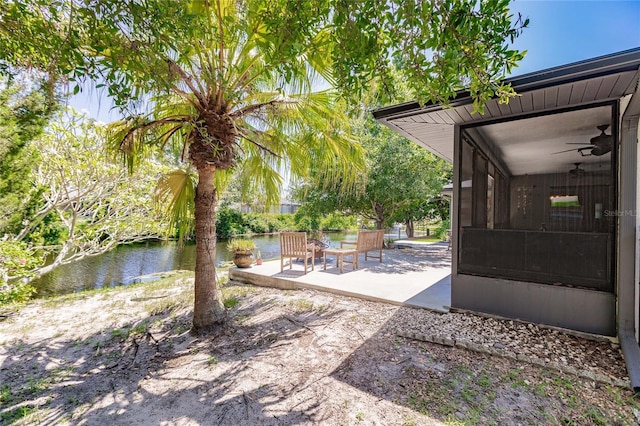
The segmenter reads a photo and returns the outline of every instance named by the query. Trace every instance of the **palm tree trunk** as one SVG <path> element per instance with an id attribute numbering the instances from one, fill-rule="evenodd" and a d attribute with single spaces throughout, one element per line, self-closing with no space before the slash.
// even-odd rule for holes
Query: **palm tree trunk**
<path id="1" fill-rule="evenodd" d="M 211 165 L 206 164 L 197 168 L 199 177 L 196 189 L 195 202 L 196 263 L 195 264 L 195 296 L 193 320 L 193 326 L 196 331 L 207 330 L 225 321 L 225 311 L 216 284 L 215 262 L 216 248 L 216 227 L 215 227 L 217 196 L 214 183 L 215 167 Z"/>

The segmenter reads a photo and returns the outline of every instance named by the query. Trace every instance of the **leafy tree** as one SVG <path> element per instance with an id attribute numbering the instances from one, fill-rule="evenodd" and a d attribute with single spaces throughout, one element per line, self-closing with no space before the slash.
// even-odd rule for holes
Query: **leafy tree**
<path id="1" fill-rule="evenodd" d="M 442 221 L 449 219 L 449 213 L 450 203 L 441 196 L 440 192 L 445 184 L 451 182 L 453 171 L 450 164 L 421 148 L 410 143 L 409 151 L 414 151 L 416 155 L 409 155 L 409 161 L 403 165 L 408 169 L 409 163 L 415 161 L 416 168 L 412 170 L 404 170 L 407 174 L 402 177 L 409 177 L 413 175 L 414 179 L 409 191 L 405 195 L 405 201 L 392 216 L 391 221 L 405 224 L 408 238 L 414 236 L 414 224 L 425 219 L 434 219 Z M 405 180 L 404 184 L 410 184 L 411 180 Z M 415 177 L 414 172 L 421 175 Z M 405 145 L 410 141 L 404 141 Z"/>
<path id="2" fill-rule="evenodd" d="M 220 206 L 225 207 L 240 209 L 244 206 L 248 206 L 251 211 L 264 213 L 269 211 L 267 204 L 267 198 L 265 192 L 253 185 L 249 185 L 244 181 L 248 176 L 244 176 L 241 170 L 235 169 L 232 173 L 228 180 L 228 185 L 226 185 L 224 193 L 220 193 Z"/>
<path id="3" fill-rule="evenodd" d="M 329 186 L 320 178 L 315 177 L 301 184 L 295 191 L 296 197 L 306 202 L 298 212 L 306 217 L 316 217 L 337 211 L 360 215 L 374 222 L 377 228 L 381 229 L 396 222 L 406 223 L 409 236 L 413 234 L 413 223 L 428 217 L 437 217 L 448 216 L 448 210 L 442 211 L 440 192 L 443 186 L 451 180 L 452 170 L 451 165 L 399 135 L 376 123 L 370 117 L 360 121 L 361 138 L 367 154 L 367 170 L 361 177 L 356 190 L 345 192 Z"/>
<path id="4" fill-rule="evenodd" d="M 120 244 L 138 241 L 160 235 L 165 226 L 153 209 L 152 196 L 160 171 L 159 167 L 150 163 L 141 164 L 139 172 L 129 177 L 127 171 L 109 159 L 105 150 L 104 129 L 93 121 L 74 113 L 58 116 L 37 143 L 39 152 L 46 160 L 37 165 L 33 174 L 35 186 L 42 189 L 38 193 L 42 198 L 41 207 L 35 214 L 23 223 L 24 227 L 14 240 L 20 241 L 28 238 L 43 220 L 54 214 L 65 231 L 65 235 L 51 263 L 38 269 L 36 273 L 42 275 L 61 265 L 89 256 L 101 254 Z"/>
<path id="5" fill-rule="evenodd" d="M 281 180 L 277 170 L 288 164 L 292 176 L 304 175 L 312 163 L 321 171 L 336 170 L 335 161 L 355 156 L 358 150 L 348 140 L 348 125 L 339 122 L 332 92 L 312 93 L 313 79 L 317 74 L 352 100 L 374 81 L 381 81 L 392 94 L 389 73 L 392 63 L 401 65 L 420 101 L 449 99 L 456 89 L 469 86 L 479 109 L 485 99 L 496 95 L 505 100 L 514 93 L 499 80 L 523 55 L 511 49 L 506 41 L 517 36 L 522 24 L 509 13 L 508 0 L 438 0 L 434 1 L 404 0 L 219 0 L 203 1 L 147 0 L 86 2 L 79 0 L 15 0 L 0 7 L 0 56 L 7 66 L 36 68 L 48 74 L 53 82 L 61 75 L 77 80 L 83 76 L 100 77 L 118 106 L 135 106 L 142 101 L 151 101 L 152 113 L 123 122 L 112 140 L 119 142 L 132 167 L 149 152 L 150 145 L 183 146 L 181 151 L 199 176 L 195 188 L 187 170 L 166 181 L 166 193 L 186 202 L 193 193 L 197 248 L 194 328 L 206 328 L 223 320 L 223 310 L 214 284 L 215 274 L 212 252 L 217 198 L 229 170 L 235 166 L 244 172 L 249 185 L 265 184 L 268 194 L 276 194 Z M 341 162 L 339 177 L 358 172 L 357 163 Z M 182 220 L 187 220 L 188 209 L 182 209 Z"/>
<path id="6" fill-rule="evenodd" d="M 408 140 L 396 135 L 385 137 L 391 131 L 385 128 L 378 137 L 382 139 L 381 145 L 374 150 L 374 158 L 375 164 L 370 172 L 365 193 L 371 204 L 375 213 L 374 219 L 379 228 L 381 223 L 388 225 L 394 222 L 405 223 L 409 238 L 413 236 L 414 222 L 419 221 L 431 216 L 431 206 L 442 199 L 440 192 L 443 186 L 451 180 L 452 170 L 451 165 Z"/>
<path id="7" fill-rule="evenodd" d="M 278 63 L 283 76 L 287 79 L 296 73 L 291 64 L 308 50 L 308 43 L 321 41 L 331 46 L 319 59 L 332 62 L 335 72 L 333 81 L 342 92 L 356 95 L 352 99 L 367 91 L 373 81 L 380 81 L 384 88 L 381 94 L 394 95 L 392 68 L 401 67 L 408 83 L 420 101 L 448 101 L 458 89 L 468 88 L 479 111 L 490 97 L 497 96 L 506 101 L 515 93 L 500 81 L 525 55 L 509 46 L 529 21 L 510 13 L 508 0 L 183 0 L 105 0 L 95 1 L 73 0 L 14 0 L 0 4 L 0 58 L 6 67 L 18 67 L 39 70 L 47 75 L 52 83 L 61 77 L 77 82 L 86 76 L 103 79 L 116 103 L 123 106 L 150 90 L 138 92 L 130 87 L 131 82 L 140 83 L 152 75 L 141 69 L 123 75 L 117 71 L 132 59 L 144 59 L 146 50 L 172 51 L 178 55 L 186 53 L 174 48 L 177 41 L 191 38 L 191 13 L 198 13 L 210 6 L 223 10 L 242 10 L 240 18 L 255 24 L 266 59 L 271 64 Z M 148 90 L 157 83 L 150 80 Z"/>
<path id="8" fill-rule="evenodd" d="M 0 235 L 7 233 L 14 233 L 18 232 L 29 207 L 30 195 L 33 189 L 30 177 L 32 166 L 40 161 L 38 153 L 29 143 L 41 133 L 52 111 L 51 107 L 47 104 L 38 85 L 28 88 L 28 81 L 22 84 L 4 79 L 0 85 L 4 87 L 0 91 Z"/>
<path id="9" fill-rule="evenodd" d="M 0 306 L 7 303 L 14 302 L 22 302 L 28 299 L 35 290 L 27 281 L 17 279 L 28 277 L 33 275 L 33 269 L 37 267 L 42 260 L 39 255 L 25 243 L 4 241 L 0 240 Z"/>

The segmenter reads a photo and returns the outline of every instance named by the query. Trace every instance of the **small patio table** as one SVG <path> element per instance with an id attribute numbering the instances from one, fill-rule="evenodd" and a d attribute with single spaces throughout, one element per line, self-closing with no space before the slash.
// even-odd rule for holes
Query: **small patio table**
<path id="1" fill-rule="evenodd" d="M 323 261 L 324 263 L 323 270 L 326 270 L 327 255 L 335 255 L 336 257 L 337 266 L 342 274 L 343 270 L 343 265 L 345 262 L 344 256 L 352 256 L 351 261 L 346 261 L 346 263 L 351 263 L 353 268 L 353 269 L 357 269 L 357 250 L 353 249 L 323 249 Z"/>

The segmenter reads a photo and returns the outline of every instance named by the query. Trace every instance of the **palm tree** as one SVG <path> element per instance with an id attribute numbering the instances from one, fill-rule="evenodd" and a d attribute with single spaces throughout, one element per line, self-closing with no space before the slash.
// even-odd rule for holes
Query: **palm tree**
<path id="1" fill-rule="evenodd" d="M 317 33 L 313 43 L 302 49 L 295 62 L 283 67 L 274 54 L 277 45 L 267 41 L 263 27 L 255 16 L 249 13 L 247 2 L 240 7 L 236 1 L 203 2 L 196 18 L 202 23 L 192 34 L 192 39 L 176 44 L 178 49 L 148 60 L 148 78 L 159 83 L 144 93 L 154 102 L 150 113 L 112 124 L 111 142 L 123 152 L 130 167 L 134 167 L 139 159 L 153 154 L 152 148 L 178 151 L 188 168 L 173 172 L 161 180 L 160 198 L 168 196 L 168 208 L 174 212 L 174 222 L 183 227 L 194 218 L 196 247 L 194 330 L 206 329 L 224 321 L 224 311 L 215 282 L 216 208 L 220 190 L 233 169 L 238 169 L 248 185 L 257 185 L 264 188 L 271 202 L 276 200 L 283 182 L 284 169 L 292 178 L 305 176 L 312 165 L 323 170 L 331 170 L 336 163 L 353 175 L 358 173 L 362 160 L 360 145 L 350 136 L 348 124 L 337 105 L 337 96 L 330 90 L 314 90 L 314 84 L 332 82 L 325 34 Z"/>

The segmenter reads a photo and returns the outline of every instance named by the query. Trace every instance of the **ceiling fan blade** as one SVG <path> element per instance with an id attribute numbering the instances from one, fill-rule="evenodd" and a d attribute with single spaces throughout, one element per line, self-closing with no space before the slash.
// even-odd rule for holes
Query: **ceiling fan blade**
<path id="1" fill-rule="evenodd" d="M 579 143 L 566 143 L 564 144 L 571 145 L 582 145 L 586 147 L 590 147 L 594 146 L 593 144 Z"/>
<path id="2" fill-rule="evenodd" d="M 551 155 L 555 155 L 556 154 L 569 152 L 574 151 L 580 151 L 582 149 L 586 149 L 591 148 L 588 146 L 584 148 L 574 148 L 557 152 L 551 153 Z"/>

